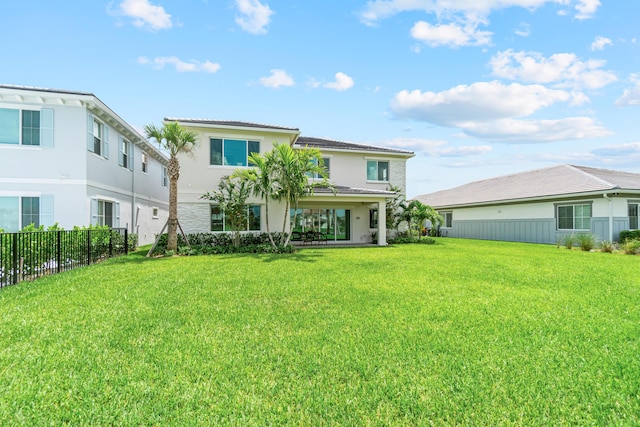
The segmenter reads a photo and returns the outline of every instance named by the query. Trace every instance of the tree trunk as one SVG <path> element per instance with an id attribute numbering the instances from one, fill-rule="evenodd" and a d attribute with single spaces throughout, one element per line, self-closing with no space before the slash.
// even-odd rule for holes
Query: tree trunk
<path id="1" fill-rule="evenodd" d="M 179 172 L 180 170 L 179 163 L 176 157 L 172 156 L 169 162 L 168 173 L 170 182 L 169 193 L 169 207 L 168 228 L 167 251 L 177 251 L 177 227 L 178 223 L 177 204 L 177 185 L 179 177 Z"/>
<path id="2" fill-rule="evenodd" d="M 269 239 L 274 249 L 278 246 L 276 244 L 274 241 L 270 231 L 269 218 L 269 209 L 268 205 L 269 199 L 265 197 L 265 204 L 266 228 Z"/>

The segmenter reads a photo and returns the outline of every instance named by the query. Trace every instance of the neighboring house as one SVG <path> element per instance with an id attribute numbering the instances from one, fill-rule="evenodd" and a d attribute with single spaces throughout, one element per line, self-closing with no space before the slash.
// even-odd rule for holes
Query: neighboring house
<path id="1" fill-rule="evenodd" d="M 192 156 L 180 155 L 181 173 L 178 185 L 178 207 L 180 224 L 186 233 L 228 231 L 223 212 L 214 204 L 200 197 L 207 192 L 215 191 L 221 178 L 230 175 L 238 168 L 249 167 L 247 157 L 252 152 L 266 153 L 273 148 L 274 143 L 290 145 L 295 148 L 314 147 L 321 151 L 329 174 L 329 179 L 335 186 L 336 194 L 326 189 L 317 188 L 313 195 L 305 198 L 299 203 L 298 210 L 290 209 L 288 221 L 284 221 L 284 203 L 269 201 L 270 231 L 282 231 L 284 222 L 285 231 L 320 231 L 328 234 L 330 243 L 344 242 L 357 243 L 370 242 L 374 232 L 380 246 L 386 244 L 385 208 L 387 198 L 393 195 L 388 189 L 390 185 L 406 189 L 406 161 L 415 154 L 408 151 L 322 139 L 302 137 L 298 128 L 263 125 L 245 122 L 166 118 L 165 122 L 177 121 L 180 125 L 199 134 L 199 144 Z M 250 198 L 248 231 L 266 231 L 265 200 Z M 292 227 L 294 212 L 297 219 Z"/>
<path id="2" fill-rule="evenodd" d="M 640 206 L 640 174 L 571 165 L 560 165 L 541 169 L 474 182 L 451 189 L 418 196 L 416 199 L 437 209 L 445 219 L 441 229 L 444 235 L 451 237 L 555 244 L 563 237 L 572 233 L 592 233 L 601 241 L 618 241 L 620 231 L 639 228 L 638 217 Z"/>
<path id="3" fill-rule="evenodd" d="M 126 228 L 131 232 L 138 234 L 140 244 L 154 242 L 155 234 L 160 232 L 168 216 L 168 179 L 166 175 L 168 158 L 94 95 L 90 93 L 4 85 L 0 85 L 0 227 L 9 232 L 17 231 L 30 224 L 49 226 L 55 223 L 66 229 L 92 224 Z"/>

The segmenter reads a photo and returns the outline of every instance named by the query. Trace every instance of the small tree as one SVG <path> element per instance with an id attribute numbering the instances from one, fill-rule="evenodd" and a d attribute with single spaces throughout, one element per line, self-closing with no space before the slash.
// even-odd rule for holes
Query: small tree
<path id="1" fill-rule="evenodd" d="M 197 133 L 185 129 L 177 122 L 165 123 L 161 129 L 151 124 L 143 126 L 147 138 L 155 139 L 159 146 L 169 152 L 170 158 L 168 168 L 169 184 L 169 214 L 167 223 L 168 227 L 167 246 L 168 251 L 177 251 L 177 231 L 178 225 L 177 202 L 177 185 L 180 173 L 180 165 L 177 157 L 179 153 L 192 154 L 193 150 L 197 144 Z"/>
<path id="2" fill-rule="evenodd" d="M 245 169 L 238 169 L 230 176 L 233 178 L 238 178 L 248 183 L 253 195 L 265 200 L 265 216 L 267 233 L 273 248 L 276 248 L 276 244 L 270 231 L 269 206 L 269 202 L 277 191 L 277 187 L 273 175 L 274 165 L 273 152 L 268 152 L 263 155 L 256 153 L 251 153 L 248 159 L 249 163 L 252 167 Z"/>
<path id="3" fill-rule="evenodd" d="M 438 227 L 442 222 L 442 217 L 431 206 L 422 204 L 419 200 L 412 200 L 407 204 L 403 204 L 401 213 L 398 217 L 398 222 L 405 221 L 408 223 L 410 236 L 415 234 L 419 238 L 421 230 L 425 221 L 429 220 L 433 227 Z"/>
<path id="4" fill-rule="evenodd" d="M 395 193 L 396 194 L 392 197 L 387 198 L 386 207 L 386 227 L 388 230 L 396 227 L 399 222 L 398 219 L 405 201 L 405 198 L 403 194 L 401 189 L 397 186 L 389 186 L 387 190 Z"/>
<path id="5" fill-rule="evenodd" d="M 208 192 L 200 198 L 210 200 L 218 204 L 225 218 L 225 225 L 233 231 L 233 245 L 237 248 L 240 244 L 240 232 L 247 230 L 248 216 L 248 207 L 246 202 L 251 193 L 250 187 L 248 181 L 236 178 L 232 178 L 225 176 L 220 181 L 218 185 L 218 190 L 212 193 Z"/>

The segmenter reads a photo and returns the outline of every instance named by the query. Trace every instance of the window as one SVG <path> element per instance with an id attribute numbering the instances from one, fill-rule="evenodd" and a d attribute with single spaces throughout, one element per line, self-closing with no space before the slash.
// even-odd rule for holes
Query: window
<path id="1" fill-rule="evenodd" d="M 330 178 L 330 158 L 326 157 L 322 157 L 322 159 L 324 166 L 327 178 Z M 316 179 L 322 179 L 321 175 L 317 173 L 310 173 L 307 175 L 311 178 Z M 317 160 L 312 158 L 312 162 L 314 165 L 317 164 Z"/>
<path id="2" fill-rule="evenodd" d="M 91 115 L 88 115 L 88 132 L 87 149 L 90 151 L 107 159 L 109 158 L 109 128 L 95 118 Z"/>
<path id="3" fill-rule="evenodd" d="M 218 205 L 211 205 L 211 231 L 232 231 L 229 225 L 227 225 L 228 219 Z M 248 215 L 246 227 L 243 231 L 261 231 L 261 210 L 259 205 L 247 205 L 247 215 Z"/>
<path id="4" fill-rule="evenodd" d="M 557 229 L 560 230 L 591 230 L 591 204 L 578 204 L 574 205 L 556 205 Z"/>
<path id="5" fill-rule="evenodd" d="M 440 212 L 441 217 L 442 215 L 443 220 L 442 227 L 449 228 L 453 227 L 452 226 L 452 212 L 448 211 L 449 212 Z"/>
<path id="6" fill-rule="evenodd" d="M 159 217 L 159 208 L 155 207 L 153 207 L 152 210 L 152 218 L 154 219 L 158 219 Z"/>
<path id="7" fill-rule="evenodd" d="M 141 158 L 142 156 L 142 172 L 145 172 L 146 174 L 148 167 L 148 159 L 147 154 L 143 152 Z"/>
<path id="8" fill-rule="evenodd" d="M 133 145 L 122 137 L 119 137 L 119 165 L 125 168 L 132 170 L 133 164 Z"/>
<path id="9" fill-rule="evenodd" d="M 0 228 L 8 232 L 16 232 L 31 224 L 38 228 L 41 225 L 48 226 L 53 224 L 53 196 L 49 195 L 43 195 L 39 197 L 21 197 L 17 196 L 7 197 L 0 197 Z"/>
<path id="10" fill-rule="evenodd" d="M 21 214 L 22 224 L 22 228 L 23 228 L 31 224 L 38 228 L 40 224 L 40 201 L 39 197 L 22 197 L 22 209 Z"/>
<path id="11" fill-rule="evenodd" d="M 629 225 L 629 229 L 636 230 L 640 229 L 639 228 L 639 223 L 638 219 L 640 210 L 640 202 L 632 202 L 634 203 L 629 203 L 628 207 Z"/>
<path id="12" fill-rule="evenodd" d="M 253 153 L 260 153 L 260 143 L 257 141 L 210 138 L 210 165 L 239 166 L 248 166 L 248 157 Z"/>
<path id="13" fill-rule="evenodd" d="M 162 170 L 161 183 L 163 187 L 168 187 L 168 172 L 166 167 L 164 166 L 163 165 Z"/>
<path id="14" fill-rule="evenodd" d="M 374 229 L 378 227 L 378 210 L 376 209 L 370 209 L 369 212 L 369 227 L 370 229 Z"/>
<path id="15" fill-rule="evenodd" d="M 92 198 L 91 203 L 91 224 L 96 225 L 114 227 L 119 227 L 120 223 L 120 204 L 115 201 L 111 201 Z"/>
<path id="16" fill-rule="evenodd" d="M 8 109 L 0 108 L 0 143 L 9 144 L 31 146 L 38 146 L 53 147 L 53 109 L 31 110 Z"/>
<path id="17" fill-rule="evenodd" d="M 367 160 L 367 181 L 382 181 L 389 182 L 389 161 L 385 161 Z"/>

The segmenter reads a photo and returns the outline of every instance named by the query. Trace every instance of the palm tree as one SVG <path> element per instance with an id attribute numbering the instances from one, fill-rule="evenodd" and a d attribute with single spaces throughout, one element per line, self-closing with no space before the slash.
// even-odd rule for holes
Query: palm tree
<path id="1" fill-rule="evenodd" d="M 144 125 L 144 131 L 148 139 L 155 139 L 159 146 L 171 154 L 168 167 L 168 174 L 170 183 L 169 190 L 169 206 L 167 250 L 172 251 L 177 251 L 177 229 L 178 225 L 177 202 L 177 185 L 180 173 L 180 166 L 177 156 L 180 152 L 192 155 L 194 149 L 197 145 L 197 133 L 185 129 L 177 122 L 165 123 L 161 129 L 152 124 Z"/>
<path id="2" fill-rule="evenodd" d="M 274 200 L 285 200 L 285 207 L 283 225 L 282 229 L 284 234 L 286 228 L 287 220 L 289 220 L 289 211 L 291 206 L 297 208 L 298 201 L 302 198 L 313 193 L 314 187 L 332 187 L 327 178 L 327 172 L 323 162 L 321 152 L 316 148 L 305 147 L 301 149 L 293 149 L 289 144 L 275 144 L 273 149 L 274 177 L 279 189 L 274 195 Z M 321 181 L 310 181 L 308 176 L 321 176 Z M 285 239 L 283 233 L 284 247 L 290 242 L 290 232 Z"/>
<path id="3" fill-rule="evenodd" d="M 248 159 L 249 163 L 252 167 L 247 169 L 238 169 L 230 176 L 233 178 L 239 178 L 249 182 L 254 196 L 258 197 L 265 200 L 265 214 L 267 234 L 273 247 L 276 248 L 276 244 L 270 231 L 269 210 L 269 200 L 273 198 L 278 189 L 274 180 L 273 174 L 274 168 L 274 159 L 273 152 L 268 152 L 263 155 L 256 153 L 251 153 Z"/>

